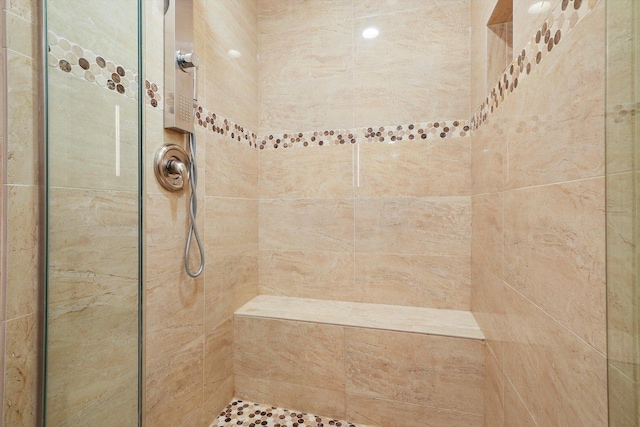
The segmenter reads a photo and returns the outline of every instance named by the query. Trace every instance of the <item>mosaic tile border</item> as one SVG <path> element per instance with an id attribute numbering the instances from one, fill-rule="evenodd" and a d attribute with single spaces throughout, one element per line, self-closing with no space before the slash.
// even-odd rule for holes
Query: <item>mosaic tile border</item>
<path id="1" fill-rule="evenodd" d="M 393 143 L 397 141 L 417 141 L 468 136 L 470 127 L 465 120 L 442 121 L 362 128 L 328 130 L 297 133 L 269 134 L 261 138 L 260 149 L 271 148 L 281 148 L 353 144 L 381 142 Z"/>
<path id="2" fill-rule="evenodd" d="M 48 65 L 53 68 L 57 68 L 64 72 L 68 73 L 104 88 L 111 90 L 132 99 L 138 99 L 138 75 L 131 70 L 91 51 L 48 30 Z"/>
<path id="3" fill-rule="evenodd" d="M 327 427 L 331 426 L 342 427 L 367 427 L 361 424 L 356 424 L 336 419 L 270 406 L 264 406 L 260 404 L 237 399 L 233 399 L 226 407 L 209 427 L 219 427 L 240 426 L 255 427 L 259 426 L 272 427 Z"/>
<path id="4" fill-rule="evenodd" d="M 562 0 L 550 14 L 547 19 L 527 44 L 520 54 L 507 68 L 484 101 L 475 112 L 471 120 L 473 130 L 478 129 L 509 95 L 518 87 L 519 83 L 529 75 L 540 63 L 567 35 L 580 22 L 584 19 L 600 0 Z"/>

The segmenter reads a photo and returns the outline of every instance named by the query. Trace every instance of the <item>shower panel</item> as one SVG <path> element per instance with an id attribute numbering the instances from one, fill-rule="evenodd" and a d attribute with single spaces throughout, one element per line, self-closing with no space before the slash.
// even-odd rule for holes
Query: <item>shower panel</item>
<path id="1" fill-rule="evenodd" d="M 179 191 L 188 183 L 190 191 L 189 216 L 190 224 L 185 248 L 184 261 L 184 269 L 190 277 L 196 278 L 203 272 L 205 262 L 203 244 L 196 226 L 197 204 L 197 185 L 196 140 L 194 129 L 195 110 L 197 106 L 197 70 L 199 63 L 199 58 L 193 50 L 193 0 L 165 0 L 164 35 L 164 75 L 165 95 L 164 128 L 188 134 L 188 153 L 176 145 L 163 146 L 158 149 L 154 163 L 154 169 L 158 180 L 163 187 L 170 191 Z M 199 252 L 199 265 L 195 273 L 191 268 L 190 263 L 192 242 L 194 239 Z"/>

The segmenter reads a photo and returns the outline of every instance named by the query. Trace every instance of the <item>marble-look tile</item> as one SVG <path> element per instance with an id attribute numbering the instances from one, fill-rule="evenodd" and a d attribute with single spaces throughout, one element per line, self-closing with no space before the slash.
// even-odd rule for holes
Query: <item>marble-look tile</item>
<path id="1" fill-rule="evenodd" d="M 401 64 L 406 67 L 414 67 L 425 61 L 425 57 L 438 68 L 446 63 L 469 62 L 469 7 L 467 2 L 454 1 L 444 6 L 432 1 L 419 9 L 400 11 L 395 13 L 354 19 L 353 24 L 354 50 L 354 72 L 359 73 L 373 69 L 389 70 Z M 381 35 L 373 39 L 364 39 L 361 32 L 368 27 L 377 27 Z M 456 17 L 452 19 L 443 18 L 445 10 Z"/>
<path id="2" fill-rule="evenodd" d="M 29 58 L 33 58 L 37 48 L 36 44 L 38 37 L 36 30 L 38 28 L 29 20 L 9 12 L 4 15 L 6 32 L 5 35 L 5 44 L 6 48 L 19 53 Z"/>
<path id="3" fill-rule="evenodd" d="M 355 394 L 347 394 L 347 403 L 346 418 L 355 422 L 382 427 L 389 427 L 398 426 L 400 422 L 403 427 L 432 427 L 445 426 L 468 427 L 479 427 L 483 425 L 481 415 L 432 407 L 425 405 L 418 405 L 402 401 L 398 401 L 368 397 Z"/>
<path id="4" fill-rule="evenodd" d="M 250 199 L 238 199 L 214 197 L 205 197 L 205 213 L 206 225 L 203 235 L 206 253 L 210 255 L 214 252 L 224 251 L 228 248 L 237 247 L 250 248 L 257 247 L 258 241 L 258 201 Z"/>
<path id="5" fill-rule="evenodd" d="M 410 66 L 391 68 L 380 68 L 376 66 L 363 65 L 362 69 L 354 74 L 353 91 L 354 96 L 353 101 L 354 126 L 359 127 L 380 124 L 397 124 L 432 120 L 436 117 L 450 119 L 471 116 L 469 94 L 466 84 L 460 83 L 469 81 L 469 60 L 464 60 L 439 63 L 426 62 Z M 341 122 L 327 120 L 324 124 L 341 124 Z"/>
<path id="6" fill-rule="evenodd" d="M 206 182 L 206 196 L 231 197 L 256 198 L 258 194 L 258 151 L 236 141 L 230 141 L 226 138 L 214 133 L 208 132 L 205 138 L 200 140 L 206 143 L 206 168 L 204 173 L 200 170 L 200 177 L 204 177 Z"/>
<path id="7" fill-rule="evenodd" d="M 260 35 L 260 66 L 259 79 L 261 84 L 267 84 L 273 81 L 294 81 L 351 74 L 353 70 L 353 37 L 351 25 L 337 26 L 329 23 L 326 25 L 274 33 L 268 33 Z"/>
<path id="8" fill-rule="evenodd" d="M 260 85 L 260 91 L 259 95 L 260 105 L 259 135 L 274 134 L 295 131 L 309 131 L 330 128 L 337 129 L 350 128 L 354 126 L 353 114 L 354 96 L 353 75 L 340 75 L 318 79 L 307 79 L 294 82 L 272 82 Z"/>
<path id="9" fill-rule="evenodd" d="M 458 339 L 447 337 L 402 333 L 356 328 L 345 328 L 345 351 L 347 363 L 347 377 L 346 390 L 348 394 L 356 394 L 369 397 L 387 399 L 451 410 L 462 411 L 482 416 L 483 410 L 484 362 L 484 343 L 479 340 Z"/>
<path id="10" fill-rule="evenodd" d="M 354 254 L 346 252 L 318 252 L 296 251 L 272 251 L 262 250 L 260 254 L 259 262 L 260 280 L 260 294 L 308 298 L 354 301 L 358 299 L 354 284 Z"/>
<path id="11" fill-rule="evenodd" d="M 49 192 L 50 213 L 49 218 L 49 284 L 48 303 L 53 304 L 71 301 L 124 287 L 135 286 L 138 281 L 139 252 L 138 194 L 133 192 L 114 192 L 110 191 L 51 188 Z"/>
<path id="12" fill-rule="evenodd" d="M 67 40 L 76 42 L 82 41 L 83 45 L 104 56 L 124 65 L 129 69 L 138 68 L 138 39 L 137 35 L 138 21 L 135 5 L 128 0 L 115 0 L 109 3 L 108 14 L 105 9 L 92 3 L 57 2 L 54 7 L 47 8 L 47 24 L 49 29 L 64 36 Z M 110 37 L 103 37 L 106 33 Z"/>
<path id="13" fill-rule="evenodd" d="M 634 85 L 635 78 L 634 57 L 629 54 L 637 43 L 634 37 L 634 13 L 630 13 L 634 7 L 634 0 L 619 0 L 607 5 L 606 22 L 606 49 L 607 53 L 606 64 L 606 70 L 607 76 L 606 83 L 607 97 L 606 101 L 608 106 L 618 104 L 632 104 L 637 100 L 634 91 L 628 89 Z"/>
<path id="14" fill-rule="evenodd" d="M 166 192 L 164 193 L 148 193 L 145 200 L 145 247 L 146 279 L 154 279 L 169 274 L 174 274 L 184 270 L 184 260 L 183 255 L 186 242 L 189 221 L 188 210 L 188 196 L 185 192 L 177 194 Z M 200 208 L 200 217 L 203 218 L 202 211 L 203 204 L 199 204 Z M 200 232 L 204 233 L 204 227 L 199 227 Z"/>
<path id="15" fill-rule="evenodd" d="M 7 320 L 34 313 L 38 310 L 39 276 L 39 246 L 38 242 L 39 234 L 39 204 L 38 188 L 34 186 L 15 186 L 11 185 L 5 187 L 7 202 L 6 219 L 7 223 L 6 238 L 6 260 L 7 264 L 6 277 L 6 304 L 2 312 Z"/>
<path id="16" fill-rule="evenodd" d="M 6 8 L 6 10 L 17 15 L 30 22 L 35 23 L 38 18 L 37 2 L 33 1 L 15 0 L 4 0 L 4 5 Z"/>
<path id="17" fill-rule="evenodd" d="M 355 194 L 359 197 L 415 197 L 468 195 L 470 191 L 470 177 L 469 138 L 453 138 L 449 139 L 439 139 L 420 143 L 399 141 L 393 144 L 362 144 L 356 148 L 359 156 L 358 183 Z"/>
<path id="18" fill-rule="evenodd" d="M 293 198 L 347 198 L 353 196 L 353 149 L 342 146 L 327 146 L 301 149 L 275 150 L 260 151 L 259 162 L 259 196 L 264 199 Z"/>
<path id="19" fill-rule="evenodd" d="M 630 171 L 633 169 L 634 161 L 634 144 L 635 130 L 637 125 L 635 110 L 632 110 L 630 103 L 626 106 L 620 105 L 608 105 L 605 120 L 605 128 L 606 142 L 605 146 L 606 168 L 608 174 Z"/>
<path id="20" fill-rule="evenodd" d="M 353 228 L 354 204 L 352 200 L 341 199 L 275 200 L 260 200 L 259 217 L 260 248 L 266 250 L 295 250 L 349 252 L 353 250 Z"/>
<path id="21" fill-rule="evenodd" d="M 503 362 L 503 349 L 505 337 L 506 325 L 504 299 L 504 287 L 507 286 L 500 278 L 492 274 L 486 267 L 487 263 L 484 257 L 479 257 L 474 254 L 472 260 L 472 283 L 471 310 L 486 338 L 487 345 L 491 348 L 501 366 Z"/>
<path id="22" fill-rule="evenodd" d="M 205 341 L 204 322 L 204 302 L 203 287 L 204 277 L 194 280 L 187 277 L 185 272 L 181 272 L 148 282 L 146 287 L 145 306 L 145 418 L 148 425 L 197 425 L 203 417 L 203 403 L 204 391 L 203 374 L 204 370 L 203 359 Z"/>
<path id="23" fill-rule="evenodd" d="M 274 380 L 301 385 L 313 384 L 314 387 L 339 391 L 344 389 L 345 376 L 344 328 L 340 326 L 260 318 L 251 318 L 244 316 L 236 316 L 234 330 L 234 374 L 265 380 Z"/>
<path id="24" fill-rule="evenodd" d="M 222 382 L 213 392 L 212 394 L 205 394 L 204 401 L 203 419 L 200 424 L 204 426 L 209 426 L 213 425 L 212 422 L 224 409 L 227 404 L 234 396 L 234 377 L 229 377 Z"/>
<path id="25" fill-rule="evenodd" d="M 68 73 L 60 72 L 49 73 L 48 90 L 49 103 L 57 106 L 48 110 L 48 149 L 58 155 L 48 160 L 50 186 L 77 188 L 89 188 L 138 191 L 139 139 L 138 106 L 136 100 L 125 97 L 114 91 L 106 90 L 96 84 L 85 84 L 79 85 L 76 77 Z M 120 116 L 120 175 L 116 175 L 116 139 L 115 110 L 119 106 Z M 69 129 L 69 123 L 74 123 L 74 129 Z M 85 102 L 90 98 L 95 102 Z"/>
<path id="26" fill-rule="evenodd" d="M 507 139 L 504 127 L 501 123 L 501 116 L 502 110 L 498 110 L 493 116 L 483 123 L 483 126 L 473 132 L 470 142 L 471 146 L 471 158 L 470 162 L 472 189 L 472 194 L 478 194 L 503 190 L 507 177 L 507 168 L 506 164 L 507 160 L 506 152 L 507 148 Z"/>
<path id="27" fill-rule="evenodd" d="M 494 427 L 504 427 L 504 380 L 503 367 L 498 361 L 488 345 L 485 348 L 485 372 L 484 395 L 484 425 Z"/>
<path id="28" fill-rule="evenodd" d="M 356 245 L 356 252 L 435 255 L 450 256 L 469 256 L 471 239 L 471 209 L 469 197 L 434 197 L 428 198 L 403 199 L 399 198 L 387 199 L 356 199 L 355 213 Z"/>
<path id="29" fill-rule="evenodd" d="M 509 37 L 508 32 L 510 28 L 505 22 L 492 25 L 487 25 L 486 30 L 487 58 L 487 87 L 491 88 L 500 78 L 507 67 L 513 60 L 511 53 L 507 54 L 507 42 Z"/>
<path id="30" fill-rule="evenodd" d="M 53 425 L 59 425 L 68 419 L 79 414 L 90 406 L 100 407 L 109 403 L 113 389 L 130 386 L 137 395 L 138 381 L 138 287 L 136 282 L 131 287 L 119 289 L 102 294 L 59 304 L 52 305 L 48 308 L 47 333 L 47 421 Z"/>
<path id="31" fill-rule="evenodd" d="M 31 314 L 26 316 L 3 322 L 0 337 L 5 338 L 4 361 L 3 425 L 10 426 L 37 426 L 38 407 L 37 409 L 38 379 L 41 369 L 38 362 L 38 343 L 39 339 L 37 314 Z"/>
<path id="32" fill-rule="evenodd" d="M 566 328 L 510 287 L 506 287 L 505 297 L 507 336 L 505 344 L 505 373 L 515 388 L 538 425 L 578 425 L 605 426 L 607 422 L 607 366 L 606 357 Z M 505 419 L 509 421 L 511 409 L 509 386 L 505 389 Z M 522 422 L 512 423 L 506 421 L 504 425 L 523 425 Z"/>
<path id="33" fill-rule="evenodd" d="M 608 368 L 609 404 L 609 414 L 610 426 L 615 427 L 635 427 L 640 419 L 640 402 L 638 392 L 640 384 L 627 376 L 609 363 Z"/>
<path id="34" fill-rule="evenodd" d="M 256 252 L 247 252 L 243 253 L 208 253 L 207 272 L 205 280 L 205 323 L 208 328 L 218 324 L 233 316 L 234 311 L 258 295 L 258 257 Z"/>
<path id="35" fill-rule="evenodd" d="M 473 238 L 471 243 L 472 259 L 485 264 L 481 267 L 488 269 L 495 277 L 503 278 L 504 262 L 504 228 L 503 207 L 504 200 L 503 193 L 492 193 L 472 197 L 472 234 Z"/>
<path id="36" fill-rule="evenodd" d="M 356 288 L 362 302 L 459 310 L 470 310 L 471 277 L 469 257 L 379 254 L 356 253 L 355 260 L 355 274 Z"/>
<path id="37" fill-rule="evenodd" d="M 347 25 L 352 16 L 352 3 L 339 0 L 329 0 L 321 2 L 313 2 L 294 0 L 258 0 L 258 15 L 259 33 L 263 35 L 295 30 L 307 29 L 327 25 L 331 25 L 335 27 L 342 27 Z"/>
<path id="38" fill-rule="evenodd" d="M 39 182 L 37 167 L 38 150 L 36 137 L 38 131 L 37 110 L 39 105 L 36 90 L 37 85 L 36 66 L 33 60 L 13 51 L 6 51 L 6 101 L 8 106 L 6 120 L 7 131 L 6 148 L 6 179 L 8 184 L 33 185 Z"/>
<path id="39" fill-rule="evenodd" d="M 636 256 L 636 228 L 634 219 L 635 207 L 635 188 L 633 172 L 607 175 L 607 267 L 608 351 L 609 363 L 614 365 L 628 377 L 636 379 L 636 341 L 635 337 L 637 325 L 635 290 L 633 285 L 636 280 L 636 272 L 634 260 Z"/>
<path id="40" fill-rule="evenodd" d="M 205 334 L 204 355 L 203 361 L 204 371 L 204 394 L 205 404 L 203 408 L 205 425 L 209 425 L 210 422 L 217 417 L 226 402 L 219 398 L 216 405 L 209 406 L 207 401 L 217 395 L 222 394 L 233 394 L 223 392 L 228 382 L 233 376 L 233 319 L 232 317 L 215 326 L 208 326 Z"/>
<path id="41" fill-rule="evenodd" d="M 588 180 L 519 190 L 506 193 L 504 197 L 505 257 L 505 280 L 559 321 L 602 352 L 606 352 L 605 277 L 605 219 L 604 178 L 597 178 Z"/>
<path id="42" fill-rule="evenodd" d="M 463 0 L 438 0 L 427 2 L 420 0 L 354 0 L 353 5 L 354 10 L 353 14 L 356 19 L 360 18 L 391 14 L 402 12 L 418 12 L 429 16 L 429 22 L 441 25 L 456 26 L 469 26 L 469 5 L 473 1 Z"/>
<path id="43" fill-rule="evenodd" d="M 235 396 L 243 400 L 251 400 L 261 402 L 268 402 L 268 404 L 306 412 L 310 412 L 330 417 L 345 418 L 345 395 L 344 390 L 333 390 L 318 388 L 313 384 L 303 385 L 273 380 L 266 380 L 249 377 L 239 373 L 235 378 Z"/>
<path id="44" fill-rule="evenodd" d="M 415 307 L 352 302 L 319 300 L 300 298 L 260 295 L 235 312 L 236 318 L 242 316 L 291 320 L 385 330 L 389 331 L 406 332 L 483 340 L 484 336 L 471 313 L 463 311 Z M 287 307 L 285 311 L 282 307 Z"/>
<path id="45" fill-rule="evenodd" d="M 538 425 L 531 415 L 518 394 L 509 380 L 505 377 L 504 386 L 504 427 L 538 427 Z"/>

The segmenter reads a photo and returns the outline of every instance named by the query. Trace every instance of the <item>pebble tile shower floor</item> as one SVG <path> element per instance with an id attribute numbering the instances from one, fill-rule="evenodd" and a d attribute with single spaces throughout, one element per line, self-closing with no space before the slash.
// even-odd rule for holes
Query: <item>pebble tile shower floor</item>
<path id="1" fill-rule="evenodd" d="M 220 414 L 210 427 L 222 427 L 237 426 L 256 427 L 260 426 L 273 427 L 327 427 L 331 426 L 342 427 L 368 427 L 361 424 L 356 424 L 332 418 L 280 408 L 270 406 L 266 406 L 256 403 L 239 400 L 233 400 Z"/>

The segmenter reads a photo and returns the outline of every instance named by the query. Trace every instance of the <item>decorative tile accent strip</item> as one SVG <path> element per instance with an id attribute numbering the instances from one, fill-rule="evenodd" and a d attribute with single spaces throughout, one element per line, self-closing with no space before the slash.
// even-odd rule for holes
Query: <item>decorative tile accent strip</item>
<path id="1" fill-rule="evenodd" d="M 518 86 L 520 82 L 528 76 L 540 63 L 567 35 L 580 22 L 584 19 L 600 0 L 563 0 L 554 10 L 518 56 L 505 71 L 490 93 L 471 119 L 472 127 L 475 131 Z"/>
<path id="2" fill-rule="evenodd" d="M 470 129 L 469 125 L 463 120 L 445 121 L 386 126 L 380 126 L 357 129 L 342 129 L 318 131 L 312 131 L 300 133 L 285 133 L 281 135 L 267 135 L 262 138 L 260 144 L 260 149 L 271 148 L 305 147 L 312 146 L 338 145 L 362 143 L 385 142 L 393 142 L 405 140 L 412 141 L 419 141 L 429 139 L 440 138 L 463 137 L 467 136 Z"/>
<path id="3" fill-rule="evenodd" d="M 212 424 L 210 427 L 245 426 L 250 427 L 264 426 L 269 427 L 327 427 L 331 426 L 342 427 L 366 427 L 361 424 L 359 425 L 331 418 L 323 417 L 316 415 L 292 411 L 286 409 L 269 406 L 263 406 L 259 404 L 240 400 L 233 400 Z"/>
<path id="4" fill-rule="evenodd" d="M 53 68 L 58 68 L 64 72 L 69 73 L 75 76 L 133 99 L 137 99 L 138 87 L 138 75 L 129 69 L 101 56 L 97 55 L 93 52 L 49 31 L 48 36 L 48 65 Z"/>

